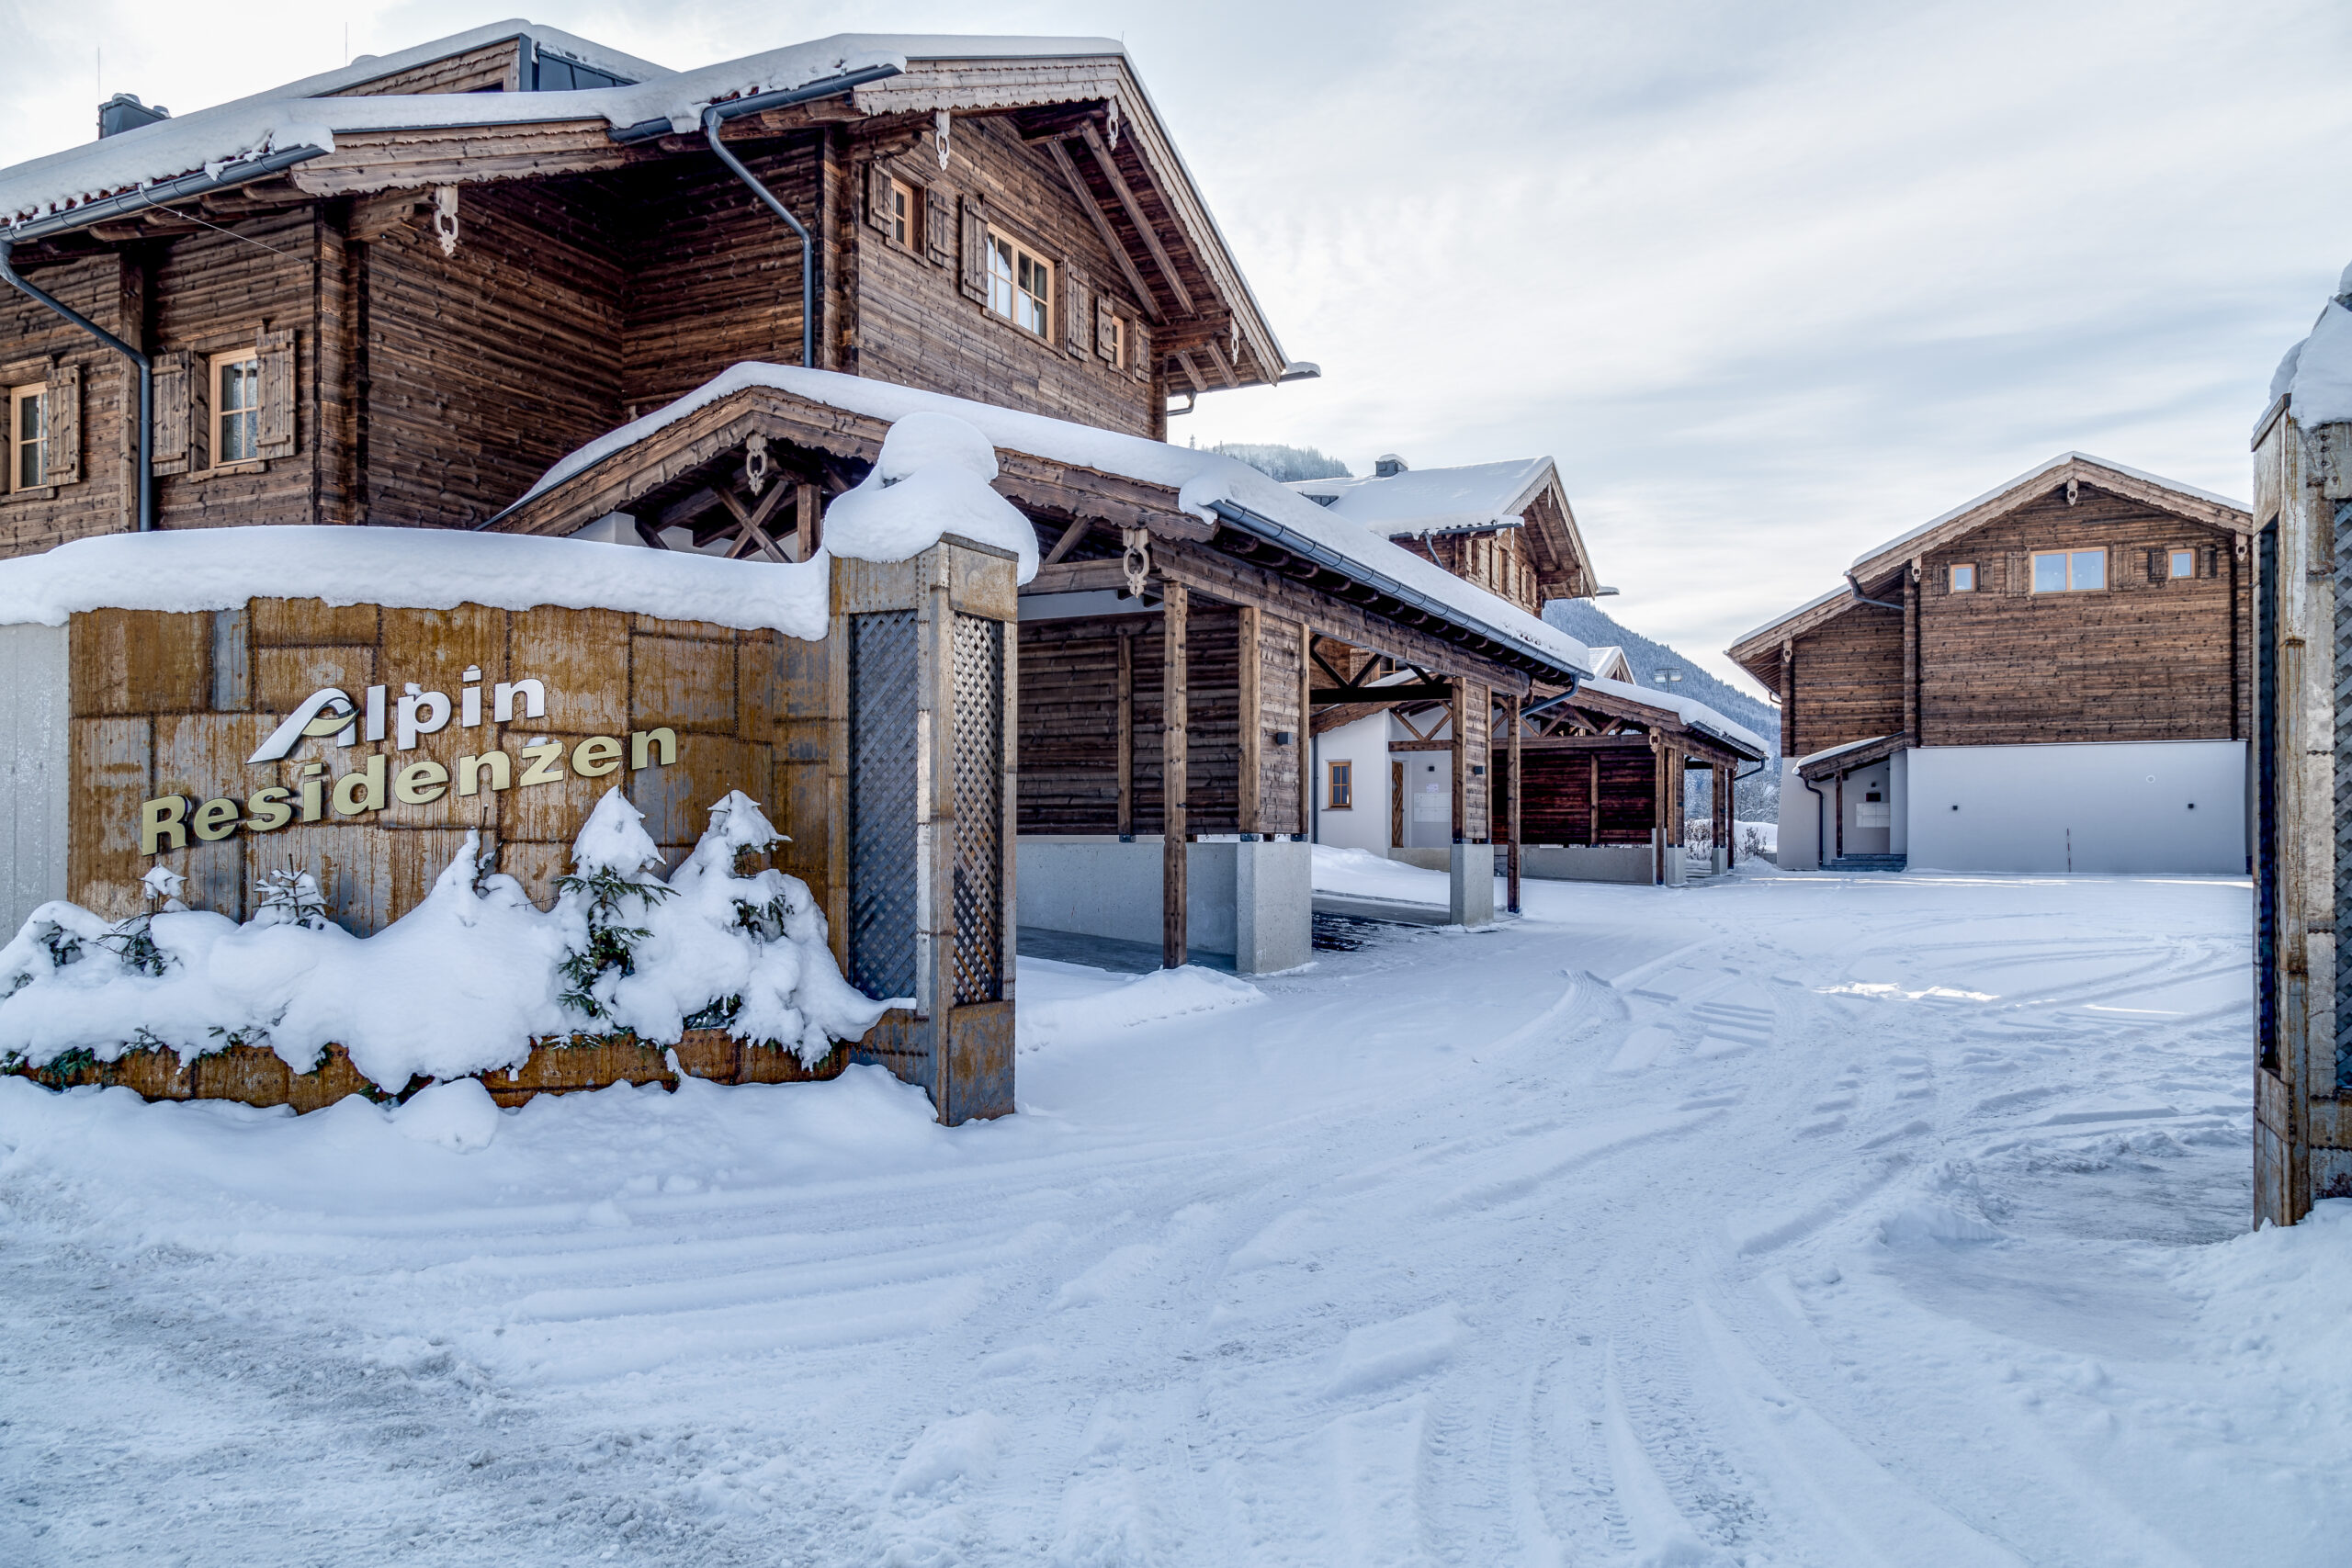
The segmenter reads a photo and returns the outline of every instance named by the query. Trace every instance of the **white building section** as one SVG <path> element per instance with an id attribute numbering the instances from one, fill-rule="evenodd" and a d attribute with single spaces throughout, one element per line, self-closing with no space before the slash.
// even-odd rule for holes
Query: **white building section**
<path id="1" fill-rule="evenodd" d="M 1831 754 L 1784 763 L 1778 863 L 1783 870 L 1820 869 L 1825 838 L 1833 861 L 1841 847 L 1847 856 L 1902 855 L 1905 869 L 2031 873 L 2245 874 L 2247 867 L 2245 743 L 2235 740 L 1910 748 L 1844 775 L 1806 783 L 1799 770 Z"/>

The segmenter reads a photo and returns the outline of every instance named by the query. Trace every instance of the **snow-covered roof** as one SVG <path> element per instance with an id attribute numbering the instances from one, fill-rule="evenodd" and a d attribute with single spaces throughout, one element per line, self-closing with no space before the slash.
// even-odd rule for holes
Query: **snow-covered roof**
<path id="1" fill-rule="evenodd" d="M 179 612 L 230 610 L 254 597 L 321 599 L 331 604 L 369 604 L 420 609 L 447 609 L 468 602 L 504 609 L 600 607 L 748 629 L 771 629 L 805 640 L 821 640 L 827 632 L 829 568 L 820 560 L 802 565 L 730 561 L 691 552 L 655 551 L 574 539 L 415 528 L 263 525 L 102 536 L 77 540 L 40 554 L 0 560 L 0 624 L 63 625 L 70 614 L 105 607 Z"/>
<path id="2" fill-rule="evenodd" d="M 1622 647 L 1614 645 L 1589 646 L 1588 650 L 1592 660 L 1595 675 L 1611 680 L 1629 681 L 1633 680 L 1633 671 Z"/>
<path id="3" fill-rule="evenodd" d="M 1851 600 L 1851 588 L 1842 585 L 1820 594 L 1792 610 L 1778 615 L 1734 639 L 1730 647 L 1736 649 L 1789 623 L 1830 604 L 1834 601 Z"/>
<path id="4" fill-rule="evenodd" d="M 218 170 L 266 152 L 309 147 L 332 152 L 337 132 L 603 119 L 615 130 L 664 118 L 680 132 L 695 130 L 702 110 L 714 102 L 803 85 L 843 73 L 921 59 L 1046 58 L 1125 55 L 1121 43 L 1104 39 L 839 34 L 683 73 L 629 62 L 657 73 L 636 85 L 575 91 L 322 96 L 413 64 L 519 33 L 591 45 L 526 22 L 507 22 L 187 114 L 0 169 L 0 222 L 19 225 L 94 200 L 191 173 Z M 586 61 L 610 60 L 618 74 L 625 57 L 600 51 Z"/>
<path id="5" fill-rule="evenodd" d="M 1407 469 L 1389 476 L 1320 479 L 1293 481 L 1287 487 L 1303 495 L 1319 498 L 1326 512 L 1390 538 L 1461 529 L 1516 525 L 1521 520 L 1519 509 L 1553 469 L 1551 458 L 1539 457 L 1442 468 Z"/>
<path id="6" fill-rule="evenodd" d="M 2092 466 L 2150 485 L 2243 513 L 2247 510 L 2243 502 L 2080 451 L 2066 451 L 2060 454 L 1973 499 L 1856 557 L 1850 566 L 1856 570 L 1939 529 L 1977 509 L 2030 485 L 2033 480 L 2073 463 Z"/>
<path id="7" fill-rule="evenodd" d="M 511 39 L 527 39 L 540 51 L 579 62 L 624 79 L 643 82 L 675 73 L 669 69 L 568 32 L 522 18 L 512 18 L 475 28 L 386 54 L 357 56 L 343 67 L 263 90 L 231 104 L 292 97 L 322 96 L 341 93 L 401 72 Z"/>
<path id="8" fill-rule="evenodd" d="M 1887 735 L 1869 738 L 1823 749 L 1795 760 L 1795 765 L 1802 769 L 1826 760 L 1883 744 L 1900 738 L 1902 732 L 1894 732 Z"/>
<path id="9" fill-rule="evenodd" d="M 2324 308 L 2310 334 L 2289 350 L 2277 369 L 2269 390 L 2273 406 L 2284 395 L 2297 423 L 2306 428 L 2352 421 L 2352 310 L 2346 310 L 2346 300 L 2352 298 L 2352 266 L 2347 266 L 2338 283 L 2336 294 Z"/>
<path id="10" fill-rule="evenodd" d="M 1230 504 L 1444 606 L 1465 625 L 1480 628 L 1563 671 L 1590 671 L 1586 646 L 1503 599 L 1325 509 L 1235 457 L 838 372 L 753 362 L 739 364 L 674 401 L 589 443 L 554 464 L 515 505 L 559 486 L 710 403 L 751 388 L 772 388 L 815 403 L 890 422 L 924 410 L 950 413 L 977 426 L 996 446 L 1175 490 L 1179 507 L 1207 521 L 1219 502 Z"/>
<path id="11" fill-rule="evenodd" d="M 1688 727 L 1726 741 L 1759 758 L 1770 755 L 1771 749 L 1759 736 L 1701 702 L 1612 679 L 1590 676 L 1581 683 L 1581 688 L 1628 700 L 1673 713 Z"/>

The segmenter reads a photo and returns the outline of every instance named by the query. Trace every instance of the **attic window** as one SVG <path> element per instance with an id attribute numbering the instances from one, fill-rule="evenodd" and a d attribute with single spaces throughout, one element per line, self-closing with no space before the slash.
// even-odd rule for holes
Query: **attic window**
<path id="1" fill-rule="evenodd" d="M 2100 549 L 2035 553 L 2031 558 L 2031 590 L 2034 594 L 2105 590 L 2106 584 L 2106 550 Z"/>
<path id="2" fill-rule="evenodd" d="M 988 290 L 987 304 L 991 312 L 1040 337 L 1049 339 L 1053 292 L 1052 265 L 1001 232 L 990 228 L 987 232 Z"/>
<path id="3" fill-rule="evenodd" d="M 1953 564 L 1950 569 L 1950 592 L 1955 593 L 1974 592 L 1977 586 L 1975 567 L 1973 563 L 1963 564 Z"/>
<path id="4" fill-rule="evenodd" d="M 579 62 L 536 53 L 530 91 L 560 91 L 594 89 L 632 85 L 628 80 Z"/>
<path id="5" fill-rule="evenodd" d="M 2188 579 L 2196 576 L 2196 558 L 2194 549 L 2181 548 L 2169 551 L 2168 563 L 2168 576 L 2173 579 Z"/>

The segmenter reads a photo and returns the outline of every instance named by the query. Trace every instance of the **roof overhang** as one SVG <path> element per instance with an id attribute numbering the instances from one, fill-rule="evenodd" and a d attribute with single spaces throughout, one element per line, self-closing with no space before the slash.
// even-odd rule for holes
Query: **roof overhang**
<path id="1" fill-rule="evenodd" d="M 1797 761 L 1799 775 L 1810 784 L 1878 763 L 1916 745 L 1915 739 L 1906 733 L 1897 733 L 1827 749 Z"/>

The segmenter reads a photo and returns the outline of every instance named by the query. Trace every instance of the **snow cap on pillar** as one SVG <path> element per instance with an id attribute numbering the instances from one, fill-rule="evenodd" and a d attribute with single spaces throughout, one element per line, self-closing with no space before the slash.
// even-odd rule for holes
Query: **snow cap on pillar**
<path id="1" fill-rule="evenodd" d="M 1000 470 L 994 446 L 971 423 L 950 413 L 924 411 L 902 416 L 888 431 L 877 462 L 864 482 L 831 501 L 825 513 L 824 552 L 839 557 L 876 561 L 909 559 L 949 534 L 1011 551 L 1018 557 L 1017 581 L 1027 584 L 1040 567 L 1034 529 L 1026 518 L 990 486 Z"/>

